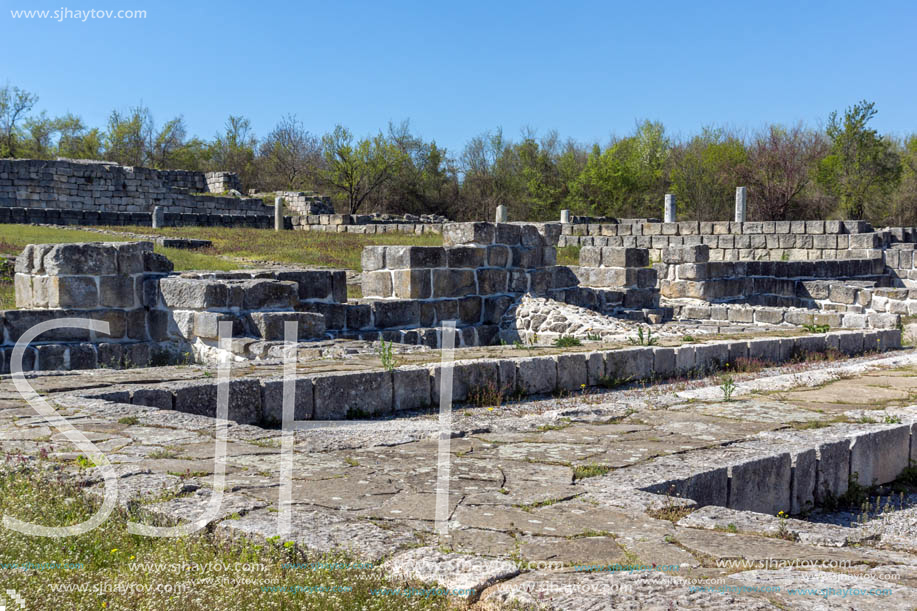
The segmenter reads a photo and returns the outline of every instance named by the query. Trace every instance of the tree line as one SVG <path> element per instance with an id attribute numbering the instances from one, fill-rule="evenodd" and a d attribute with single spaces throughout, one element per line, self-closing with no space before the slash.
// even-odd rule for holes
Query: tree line
<path id="1" fill-rule="evenodd" d="M 632 218 L 661 217 L 664 194 L 675 193 L 680 220 L 724 220 L 732 217 L 735 186 L 748 186 L 748 219 L 783 220 L 823 218 L 870 220 L 875 225 L 917 225 L 917 133 L 902 138 L 879 133 L 869 125 L 877 112 L 874 103 L 865 100 L 829 115 L 824 129 L 771 124 L 751 134 L 712 125 L 687 138 L 670 137 L 661 122 L 643 121 L 627 136 L 611 138 L 607 144 L 585 144 L 560 137 L 554 130 L 542 136 L 527 128 L 514 140 L 497 129 L 472 137 L 461 151 L 450 151 L 413 133 L 408 121 L 392 123 L 375 135 L 359 138 L 340 124 L 327 134 L 314 134 L 294 115 L 283 116 L 267 135 L 257 138 L 245 116 L 229 116 L 223 129 L 209 140 L 191 136 L 181 115 L 158 125 L 146 105 L 111 112 L 104 127 L 89 127 L 73 113 L 54 118 L 36 110 L 38 95 L 7 85 L 0 88 L 0 157 L 51 159 L 59 157 L 108 160 L 128 165 L 165 169 L 224 170 L 238 173 L 246 191 L 309 190 L 331 195 L 339 212 L 438 213 L 457 220 L 491 218 L 497 205 L 507 205 L 511 220 L 556 220 L 565 207 L 580 215 Z"/>

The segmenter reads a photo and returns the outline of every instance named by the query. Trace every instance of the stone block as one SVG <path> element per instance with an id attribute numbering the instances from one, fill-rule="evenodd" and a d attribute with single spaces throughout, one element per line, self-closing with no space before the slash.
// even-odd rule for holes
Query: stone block
<path id="1" fill-rule="evenodd" d="M 50 276 L 45 283 L 47 290 L 47 306 L 53 308 L 64 308 L 85 309 L 99 307 L 99 293 L 96 278 L 88 276 Z M 131 285 L 130 293 L 133 297 L 133 286 Z"/>
<path id="2" fill-rule="evenodd" d="M 242 309 L 247 310 L 278 309 L 292 309 L 299 301 L 299 286 L 294 282 L 263 279 L 250 280 L 237 282 L 243 292 Z"/>
<path id="3" fill-rule="evenodd" d="M 385 268 L 390 269 L 418 269 L 442 267 L 446 265 L 446 250 L 451 250 L 440 247 L 424 246 L 387 246 L 385 253 Z"/>
<path id="4" fill-rule="evenodd" d="M 483 268 L 476 271 L 477 283 L 477 293 L 481 295 L 490 295 L 508 292 L 508 284 L 509 274 L 506 269 L 494 268 Z"/>
<path id="5" fill-rule="evenodd" d="M 495 226 L 495 241 L 497 244 L 516 245 L 520 243 L 522 234 L 521 227 L 517 225 L 506 223 L 497 223 Z"/>
<path id="6" fill-rule="evenodd" d="M 480 323 L 483 309 L 482 304 L 482 298 L 475 296 L 471 296 L 462 298 L 458 300 L 458 318 L 460 323 L 468 325 L 476 325 Z"/>
<path id="7" fill-rule="evenodd" d="M 159 280 L 160 290 L 164 305 L 172 309 L 182 309 L 195 310 L 218 309 L 227 307 L 229 293 L 227 285 L 223 282 L 177 277 L 170 277 Z"/>
<path id="8" fill-rule="evenodd" d="M 476 294 L 477 290 L 474 270 L 468 269 L 434 269 L 432 278 L 433 288 L 432 296 L 435 298 L 450 297 L 458 297 L 468 295 Z"/>
<path id="9" fill-rule="evenodd" d="M 399 367 L 392 371 L 393 389 L 393 411 L 401 411 L 425 408 L 431 406 L 431 379 L 430 370 L 425 367 Z"/>
<path id="10" fill-rule="evenodd" d="M 667 347 L 658 347 L 653 349 L 653 354 L 654 358 L 653 365 L 653 376 L 657 378 L 666 378 L 672 376 L 676 370 L 676 353 L 675 348 Z"/>
<path id="11" fill-rule="evenodd" d="M 781 453 L 777 455 L 749 459 L 729 467 L 730 482 L 728 508 L 774 515 L 781 511 L 789 512 L 791 508 L 791 474 L 792 466 L 790 453 Z"/>
<path id="12" fill-rule="evenodd" d="M 903 469 L 908 466 L 910 457 L 910 434 L 911 424 L 886 427 L 852 436 L 850 450 L 850 471 L 852 479 L 854 473 L 858 474 L 858 483 L 867 487 L 878 484 L 888 483 L 896 479 Z"/>
<path id="13" fill-rule="evenodd" d="M 629 248 L 603 247 L 601 250 L 601 265 L 605 267 L 632 268 L 642 268 L 649 265 L 649 253 L 647 249 Z"/>
<path id="14" fill-rule="evenodd" d="M 606 363 L 606 376 L 611 380 L 629 380 L 633 381 L 645 379 L 649 379 L 652 375 L 654 370 L 654 349 L 650 347 L 641 347 L 616 350 L 607 352 L 605 357 Z"/>
<path id="15" fill-rule="evenodd" d="M 163 410 L 172 410 L 174 406 L 173 404 L 174 398 L 173 394 L 170 390 L 151 388 L 149 389 L 142 389 L 134 390 L 131 394 L 131 404 L 152 407 Z"/>
<path id="16" fill-rule="evenodd" d="M 97 350 L 98 366 L 102 368 L 121 369 L 123 360 L 123 349 L 121 344 L 117 343 L 109 343 L 106 342 L 97 344 Z"/>
<path id="17" fill-rule="evenodd" d="M 593 246 L 584 246 L 580 248 L 579 255 L 579 265 L 583 267 L 594 268 L 601 266 L 602 254 L 602 248 Z"/>
<path id="18" fill-rule="evenodd" d="M 856 355 L 862 353 L 864 348 L 863 343 L 863 334 L 860 332 L 840 332 L 836 333 L 829 333 L 825 341 L 832 341 L 830 336 L 836 336 L 837 345 L 837 349 L 841 352 L 847 355 Z"/>
<path id="19" fill-rule="evenodd" d="M 393 288 L 392 273 L 386 269 L 381 271 L 364 271 L 361 276 L 361 283 L 362 293 L 364 297 L 374 297 L 387 298 L 393 296 Z"/>
<path id="20" fill-rule="evenodd" d="M 850 443 L 848 439 L 824 442 L 818 445 L 816 449 L 818 457 L 815 497 L 817 505 L 823 505 L 841 496 L 847 491 L 850 473 Z"/>
<path id="21" fill-rule="evenodd" d="M 232 336 L 234 337 L 245 334 L 245 329 L 241 320 L 237 317 L 231 314 L 212 312 L 194 312 L 193 335 L 199 337 L 207 339 L 219 339 L 219 323 L 224 322 L 229 322 L 232 326 Z"/>
<path id="22" fill-rule="evenodd" d="M 46 249 L 46 245 L 35 245 L 35 253 L 40 251 L 44 253 L 43 261 L 41 266 L 48 275 L 57 276 L 84 275 L 111 275 L 119 273 L 118 243 L 108 243 L 92 242 L 82 243 L 58 244 Z"/>
<path id="23" fill-rule="evenodd" d="M 587 381 L 587 386 L 598 386 L 605 374 L 605 356 L 603 352 L 593 352 L 585 354 L 586 361 Z"/>
<path id="24" fill-rule="evenodd" d="M 420 320 L 420 303 L 413 300 L 382 300 L 371 303 L 374 323 L 377 328 L 418 327 Z"/>
<path id="25" fill-rule="evenodd" d="M 563 354 L 555 356 L 557 372 L 557 389 L 573 392 L 579 391 L 588 384 L 588 375 L 586 354 L 581 353 Z"/>
<path id="26" fill-rule="evenodd" d="M 301 340 L 315 339 L 324 337 L 326 331 L 324 318 L 321 314 L 312 312 L 252 312 L 249 316 L 254 335 L 265 340 L 283 341 L 285 337 L 285 322 L 292 322 L 296 323 L 296 339 Z"/>
<path id="27" fill-rule="evenodd" d="M 36 358 L 35 369 L 41 371 L 51 371 L 64 370 L 68 369 L 66 360 L 67 346 L 64 344 L 44 344 L 35 346 L 37 356 Z"/>
<path id="28" fill-rule="evenodd" d="M 385 256 L 388 247 L 384 246 L 365 246 L 361 255 L 361 266 L 362 272 L 376 271 L 386 268 Z"/>
<path id="29" fill-rule="evenodd" d="M 432 297 L 432 292 L 431 271 L 427 269 L 399 269 L 392 272 L 393 296 L 402 299 L 426 299 Z"/>
<path id="30" fill-rule="evenodd" d="M 338 420 L 350 417 L 361 417 L 391 413 L 393 409 L 393 388 L 391 371 L 372 371 L 370 372 L 338 373 L 314 377 L 314 419 L 319 420 Z"/>
<path id="31" fill-rule="evenodd" d="M 712 372 L 720 369 L 728 362 L 729 354 L 728 344 L 724 343 L 714 343 L 712 344 L 700 344 L 695 346 L 695 368 L 707 372 Z"/>
<path id="32" fill-rule="evenodd" d="M 83 343 L 79 344 L 74 344 L 69 346 L 69 370 L 78 370 L 95 369 L 98 365 L 98 361 L 96 347 L 90 343 Z"/>
<path id="33" fill-rule="evenodd" d="M 98 285 L 100 305 L 107 307 L 122 308 L 134 308 L 136 300 L 136 295 L 134 278 L 130 276 L 122 276 L 100 276 Z"/>
<path id="34" fill-rule="evenodd" d="M 230 381 L 228 396 L 228 420 L 243 424 L 258 424 L 261 420 L 261 386 L 258 379 L 236 379 Z M 212 417 L 217 417 L 217 390 L 218 384 L 214 381 L 208 382 L 174 382 L 171 387 L 174 397 L 174 409 L 181 412 Z"/>
<path id="35" fill-rule="evenodd" d="M 445 248 L 446 258 L 446 267 L 453 268 L 466 268 L 475 269 L 485 265 L 487 257 L 487 248 L 475 246 L 457 246 Z M 441 266 L 430 266 L 433 267 L 443 267 Z"/>
<path id="36" fill-rule="evenodd" d="M 748 347 L 748 355 L 750 359 L 755 359 L 767 362 L 778 362 L 780 351 L 780 339 L 763 339 L 755 339 L 747 341 Z"/>
<path id="37" fill-rule="evenodd" d="M 495 235 L 495 231 L 494 224 L 483 222 L 467 222 L 465 223 L 447 223 L 443 225 L 442 233 L 444 246 L 451 246 L 471 244 L 486 245 L 494 243 Z"/>
<path id="38" fill-rule="evenodd" d="M 551 393 L 555 390 L 557 383 L 557 365 L 553 357 L 533 357 L 516 360 L 517 371 L 516 375 L 517 385 L 524 395 L 543 394 Z"/>
<path id="39" fill-rule="evenodd" d="M 452 366 L 452 402 L 465 402 L 475 396 L 480 397 L 487 394 L 495 394 L 501 391 L 510 392 L 512 389 L 501 386 L 498 361 L 490 360 L 478 360 L 474 361 L 455 361 Z M 431 367 L 430 393 L 433 405 L 438 407 L 443 384 L 443 368 L 440 364 Z"/>
<path id="40" fill-rule="evenodd" d="M 262 424 L 268 426 L 281 426 L 283 417 L 283 392 L 284 386 L 282 377 L 276 377 L 262 380 L 261 387 Z M 313 382 L 311 377 L 295 376 L 292 383 L 293 397 L 293 421 L 311 420 L 313 416 L 314 402 Z"/>

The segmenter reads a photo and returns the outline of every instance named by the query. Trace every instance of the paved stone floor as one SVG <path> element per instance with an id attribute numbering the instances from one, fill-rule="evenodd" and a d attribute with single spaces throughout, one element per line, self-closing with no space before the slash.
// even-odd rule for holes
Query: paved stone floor
<path id="1" fill-rule="evenodd" d="M 879 422 L 917 420 L 917 351 L 902 351 L 886 356 L 786 367 L 735 376 L 738 386 L 731 401 L 724 401 L 717 378 L 513 403 L 491 408 L 458 406 L 452 413 L 447 535 L 435 532 L 438 437 L 436 414 L 428 413 L 338 427 L 295 431 L 290 538 L 316 553 L 343 548 L 362 558 L 384 563 L 391 575 L 477 591 L 467 602 L 477 608 L 622 609 L 721 608 L 762 609 L 917 609 L 917 514 L 908 506 L 854 528 L 827 514 L 822 520 L 789 519 L 710 506 L 688 513 L 675 505 L 647 513 L 644 500 L 625 483 L 653 458 L 675 454 L 709 460 L 744 440 L 813 439 L 813 444 L 836 428 L 846 430 Z M 118 371 L 103 370 L 40 375 L 29 380 L 37 392 L 109 457 L 119 474 L 119 503 L 139 503 L 151 517 L 175 523 L 201 515 L 213 492 L 215 420 L 206 417 L 81 398 L 90 389 L 200 378 L 207 370 L 189 366 Z M 278 533 L 282 432 L 233 423 L 222 428 L 228 438 L 223 501 L 212 527 L 219 536 L 265 538 Z M 96 469 L 79 470 L 72 461 L 81 453 L 28 406 L 7 376 L 0 383 L 0 445 L 4 452 L 34 457 L 44 450 L 99 495 L 103 486 Z M 794 589 L 818 589 L 821 594 L 791 594 Z M 881 597 L 864 592 L 888 589 Z"/>

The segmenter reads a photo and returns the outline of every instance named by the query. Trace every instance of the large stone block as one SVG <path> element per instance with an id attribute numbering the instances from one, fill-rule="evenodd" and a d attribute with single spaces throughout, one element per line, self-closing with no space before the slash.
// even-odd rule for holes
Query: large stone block
<path id="1" fill-rule="evenodd" d="M 431 377 L 429 367 L 399 367 L 392 372 L 393 380 L 393 411 L 400 411 L 426 408 L 431 405 Z"/>
<path id="2" fill-rule="evenodd" d="M 526 395 L 553 393 L 557 384 L 557 365 L 553 357 L 533 357 L 520 359 L 516 361 L 517 375 L 517 387 Z"/>
<path id="3" fill-rule="evenodd" d="M 381 328 L 415 327 L 419 325 L 420 319 L 420 302 L 412 300 L 385 300 L 372 302 L 373 319 L 376 327 Z"/>
<path id="4" fill-rule="evenodd" d="M 468 222 L 466 223 L 447 223 L 443 225 L 442 233 L 444 246 L 452 246 L 470 244 L 487 245 L 493 243 L 495 238 L 495 231 L 494 224 L 483 222 Z"/>
<path id="5" fill-rule="evenodd" d="M 133 308 L 135 304 L 136 300 L 135 282 L 133 277 L 124 275 L 112 276 L 101 276 L 99 279 L 99 297 L 100 305 L 107 307 L 122 308 Z"/>
<path id="6" fill-rule="evenodd" d="M 261 419 L 261 386 L 258 379 L 236 379 L 230 381 L 228 396 L 228 420 L 243 424 L 258 424 Z M 174 395 L 174 409 L 181 412 L 212 417 L 217 417 L 217 382 L 175 382 L 171 388 Z"/>
<path id="7" fill-rule="evenodd" d="M 393 388 L 391 371 L 373 371 L 371 372 L 339 373 L 314 377 L 314 419 L 319 420 L 337 420 L 349 417 L 360 417 L 391 413 L 393 406 Z"/>
<path id="8" fill-rule="evenodd" d="M 423 299 L 430 298 L 432 294 L 431 271 L 427 269 L 400 269 L 392 271 L 393 293 L 393 297 L 404 299 Z"/>
<path id="9" fill-rule="evenodd" d="M 653 348 L 653 376 L 657 378 L 666 378 L 672 376 L 676 370 L 676 357 L 675 348 L 664 347 Z"/>
<path id="10" fill-rule="evenodd" d="M 857 434 L 851 438 L 850 455 L 850 474 L 858 473 L 858 484 L 865 486 L 888 483 L 896 479 L 909 464 L 910 456 L 910 434 L 911 424 L 894 426 Z"/>
<path id="11" fill-rule="evenodd" d="M 269 426 L 282 426 L 283 412 L 283 398 L 284 386 L 282 377 L 263 379 L 261 386 L 262 424 Z M 314 405 L 313 382 L 311 377 L 298 376 L 293 378 L 292 390 L 293 394 L 293 421 L 311 420 L 313 416 Z"/>
<path id="12" fill-rule="evenodd" d="M 259 337 L 266 340 L 276 340 L 281 341 L 285 339 L 285 322 L 292 322 L 296 323 L 296 339 L 302 340 L 313 339 L 324 337 L 326 329 L 324 317 L 320 313 L 306 312 L 253 312 L 249 315 L 252 323 L 252 331 Z"/>
<path id="13" fill-rule="evenodd" d="M 649 263 L 649 253 L 647 249 L 630 248 L 602 247 L 602 266 L 607 267 L 632 268 L 639 268 L 646 267 Z"/>
<path id="14" fill-rule="evenodd" d="M 387 246 L 365 246 L 361 255 L 361 266 L 362 272 L 366 272 L 380 270 L 386 267 L 385 257 L 387 250 Z"/>
<path id="15" fill-rule="evenodd" d="M 392 273 L 386 269 L 381 271 L 364 271 L 361 276 L 362 293 L 364 297 L 376 297 L 387 298 L 392 296 L 393 292 L 393 288 Z"/>
<path id="16" fill-rule="evenodd" d="M 119 274 L 118 243 L 108 243 L 92 242 L 90 243 L 81 243 L 59 244 L 45 250 L 42 266 L 46 274 L 56 276 L 83 275 L 100 275 Z M 36 250 L 41 249 L 48 245 L 36 245 Z"/>
<path id="17" fill-rule="evenodd" d="M 242 309 L 247 310 L 278 309 L 292 309 L 299 301 L 299 287 L 295 282 L 260 279 L 239 281 L 238 285 L 243 290 Z"/>
<path id="18" fill-rule="evenodd" d="M 166 389 L 158 388 L 150 388 L 148 389 L 142 389 L 134 390 L 131 394 L 131 403 L 135 405 L 139 405 L 157 408 L 157 409 L 170 410 L 174 408 L 174 396 L 172 392 Z"/>
<path id="19" fill-rule="evenodd" d="M 487 248 L 478 246 L 456 246 L 444 248 L 446 255 L 446 262 L 445 266 L 451 268 L 467 268 L 474 269 L 486 265 L 487 253 Z M 443 267 L 441 265 L 430 267 Z"/>
<path id="20" fill-rule="evenodd" d="M 508 284 L 509 274 L 507 270 L 498 268 L 483 268 L 476 271 L 477 281 L 477 292 L 481 295 L 490 295 L 508 292 Z"/>
<path id="21" fill-rule="evenodd" d="M 491 394 L 512 392 L 512 388 L 502 386 L 499 373 L 499 362 L 492 360 L 478 360 L 474 361 L 455 361 L 452 365 L 452 402 L 463 402 L 475 399 L 479 400 Z M 434 406 L 439 406 L 443 387 L 443 368 L 441 364 L 431 367 L 430 395 Z"/>
<path id="22" fill-rule="evenodd" d="M 633 348 L 617 350 L 606 352 L 606 376 L 611 380 L 638 380 L 651 378 L 654 370 L 655 360 L 653 348 L 647 347 L 645 348 Z"/>
<path id="23" fill-rule="evenodd" d="M 749 459 L 729 467 L 730 482 L 728 508 L 774 515 L 781 511 L 789 512 L 791 508 L 791 482 L 792 464 L 789 452 L 776 455 Z"/>
<path id="24" fill-rule="evenodd" d="M 227 313 L 209 312 L 194 312 L 193 327 L 193 335 L 202 338 L 215 340 L 219 338 L 219 324 L 223 322 L 231 323 L 232 337 L 244 335 L 246 330 L 242 320 L 236 316 Z"/>
<path id="25" fill-rule="evenodd" d="M 712 344 L 700 344 L 695 346 L 695 367 L 706 372 L 712 372 L 720 369 L 728 362 L 729 354 L 729 349 L 727 343 L 714 343 Z"/>
<path id="26" fill-rule="evenodd" d="M 30 310 L 9 310 L 4 312 L 3 319 L 5 323 L 8 341 L 15 343 L 23 334 L 37 324 L 54 320 L 63 317 L 85 317 L 86 313 L 78 311 Z M 70 327 L 63 327 L 46 331 L 36 337 L 36 341 L 48 342 L 53 341 L 88 341 L 90 337 L 90 330 Z"/>
<path id="27" fill-rule="evenodd" d="M 468 269 L 433 269 L 433 298 L 450 297 L 458 297 L 477 293 L 477 288 L 474 270 Z"/>
<path id="28" fill-rule="evenodd" d="M 164 304 L 171 309 L 203 310 L 208 309 L 218 309 L 227 307 L 229 292 L 225 282 L 177 277 L 169 277 L 160 280 L 160 291 Z"/>
<path id="29" fill-rule="evenodd" d="M 780 339 L 755 339 L 748 342 L 748 354 L 750 359 L 755 359 L 767 362 L 778 362 L 780 351 Z"/>
<path id="30" fill-rule="evenodd" d="M 89 276 L 51 276 L 46 279 L 47 295 L 47 306 L 53 308 L 64 308 L 85 309 L 99 307 L 99 292 L 96 278 Z M 133 284 L 129 293 L 133 296 Z"/>
<path id="31" fill-rule="evenodd" d="M 815 497 L 817 505 L 823 505 L 841 496 L 847 491 L 850 473 L 850 443 L 848 439 L 842 439 L 825 442 L 818 445 L 816 449 L 818 458 L 817 473 L 817 483 L 815 493 Z"/>
<path id="32" fill-rule="evenodd" d="M 557 364 L 557 389 L 575 392 L 579 391 L 588 384 L 589 380 L 586 355 L 582 353 L 574 354 L 562 354 L 554 357 Z"/>

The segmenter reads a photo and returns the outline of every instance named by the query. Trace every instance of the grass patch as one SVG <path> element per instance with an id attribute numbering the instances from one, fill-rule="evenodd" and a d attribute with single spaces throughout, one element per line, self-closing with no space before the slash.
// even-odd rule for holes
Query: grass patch
<path id="1" fill-rule="evenodd" d="M 582 344 L 581 340 L 574 336 L 560 336 L 554 340 L 554 346 L 559 347 L 570 347 L 581 346 Z"/>
<path id="2" fill-rule="evenodd" d="M 148 227 L 112 227 L 111 229 L 166 236 L 210 240 L 214 245 L 207 253 L 247 259 L 255 261 L 268 261 L 299 266 L 320 266 L 361 270 L 361 256 L 363 247 L 370 245 L 397 245 L 442 246 L 442 235 L 432 233 L 418 234 L 395 233 L 371 234 L 335 233 L 290 230 L 278 232 L 268 229 L 213 227 L 173 227 L 153 229 Z"/>
<path id="3" fill-rule="evenodd" d="M 265 545 L 218 540 L 204 530 L 188 538 L 152 538 L 127 533 L 127 521 L 137 517 L 119 508 L 100 527 L 76 537 L 56 538 L 27 536 L 9 529 L 0 529 L 0 561 L 14 563 L 55 563 L 75 568 L 54 570 L 5 570 L 3 588 L 15 589 L 25 600 L 26 609 L 175 609 L 227 611 L 241 609 L 365 609 L 375 611 L 387 609 L 446 609 L 450 600 L 447 596 L 411 597 L 373 595 L 375 588 L 404 586 L 385 579 L 379 570 L 363 568 L 343 568 L 320 570 L 284 568 L 285 563 L 323 562 L 350 565 L 361 561 L 344 555 L 307 556 L 292 542 L 269 540 Z M 89 519 L 99 506 L 70 481 L 44 470 L 8 464 L 0 474 L 0 511 L 28 522 L 51 526 L 72 525 Z M 133 563 L 149 563 L 164 566 L 222 566 L 224 570 L 212 573 L 138 569 Z M 304 591 L 312 586 L 344 591 L 316 593 Z M 99 592 L 101 584 L 121 591 Z M 300 591 L 276 591 L 284 587 L 300 587 Z M 81 588 L 86 591 L 56 591 L 52 589 Z M 219 579 L 200 579 L 217 575 Z"/>
<path id="4" fill-rule="evenodd" d="M 580 246 L 573 245 L 557 248 L 557 264 L 564 266 L 575 266 L 579 265 Z"/>
<path id="5" fill-rule="evenodd" d="M 589 465 L 578 465 L 573 468 L 573 476 L 574 482 L 583 479 L 605 475 L 613 469 L 606 465 L 591 464 Z"/>

